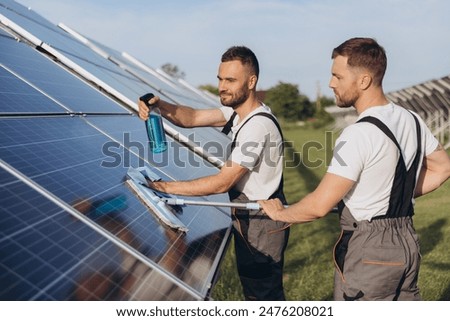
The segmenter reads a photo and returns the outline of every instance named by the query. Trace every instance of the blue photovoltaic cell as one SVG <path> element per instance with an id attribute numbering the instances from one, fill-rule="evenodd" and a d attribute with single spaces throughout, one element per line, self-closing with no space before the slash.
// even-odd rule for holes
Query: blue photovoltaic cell
<path id="1" fill-rule="evenodd" d="M 0 94 L 0 114 L 15 113 L 40 113 L 44 112 L 51 113 L 65 113 L 69 111 L 39 92 L 34 88 L 12 74 L 7 70 L 0 66 L 0 79 L 1 83 Z"/>
<path id="2" fill-rule="evenodd" d="M 22 43 L 18 43 L 12 38 L 0 36 L 0 63 L 18 76 L 27 81 L 30 85 L 24 84 L 18 85 L 19 80 L 15 79 L 10 75 L 2 70 L 0 76 L 12 79 L 5 82 L 0 91 L 0 95 L 5 96 L 5 100 L 9 97 L 26 98 L 27 100 L 23 101 L 19 104 L 15 103 L 8 109 L 1 107 L 0 112 L 62 112 L 66 110 L 76 112 L 130 113 L 130 111 L 103 95 L 89 85 L 83 83 L 77 78 L 35 50 Z M 23 87 L 34 85 L 38 89 L 60 102 L 66 108 L 56 107 L 54 102 L 42 103 L 39 99 L 46 98 L 39 94 L 31 95 L 20 95 L 18 94 L 26 91 Z M 2 105 L 5 103 L 2 98 Z"/>
<path id="3" fill-rule="evenodd" d="M 144 260 L 135 257 L 112 241 L 113 237 L 102 234 L 21 182 L 14 179 L 0 168 L 0 177 L 9 176 L 7 185 L 0 185 L 0 192 L 2 196 L 2 216 L 0 216 L 0 285 L 0 300 L 122 300 L 126 299 L 191 300 L 196 297 L 174 284 L 171 280 L 153 270 Z M 130 231 L 123 227 L 118 243 L 126 243 Z M 118 222 L 112 222 L 111 225 L 119 226 Z M 144 278 L 152 274 L 154 278 Z M 178 291 L 171 291 L 172 287 Z"/>

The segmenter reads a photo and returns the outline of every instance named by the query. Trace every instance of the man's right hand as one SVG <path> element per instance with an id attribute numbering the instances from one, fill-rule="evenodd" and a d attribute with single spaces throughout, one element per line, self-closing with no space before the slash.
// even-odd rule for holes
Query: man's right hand
<path id="1" fill-rule="evenodd" d="M 139 118 L 145 121 L 146 120 L 148 119 L 148 115 L 150 111 L 150 110 L 149 106 L 148 108 L 145 102 L 139 99 L 138 101 L 139 113 Z M 148 105 L 149 103 L 150 107 L 157 107 L 158 104 L 160 100 L 159 96 L 154 96 L 152 99 L 148 100 Z"/>

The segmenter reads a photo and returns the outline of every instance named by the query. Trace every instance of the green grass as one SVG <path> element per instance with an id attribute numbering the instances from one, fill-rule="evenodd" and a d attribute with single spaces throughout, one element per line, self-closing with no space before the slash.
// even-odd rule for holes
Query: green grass
<path id="1" fill-rule="evenodd" d="M 284 278 L 285 282 L 285 291 L 287 299 L 292 301 L 315 300 L 325 301 L 332 300 L 334 267 L 332 257 L 332 249 L 340 231 L 337 214 L 330 214 L 323 219 L 307 224 L 292 226 L 289 243 L 286 253 Z M 422 262 L 419 277 L 419 285 L 423 299 L 429 301 L 450 300 L 450 252 L 448 248 L 450 241 L 450 198 L 450 182 L 446 182 L 441 188 L 430 194 L 417 199 L 416 203 L 414 220 L 421 244 Z M 285 193 L 289 203 L 296 202 L 315 188 L 325 172 L 336 135 L 332 138 L 322 129 L 291 128 L 284 127 L 285 139 L 291 142 L 286 149 L 286 159 L 288 163 L 284 173 L 285 187 Z M 243 300 L 242 292 L 236 270 L 233 243 L 231 241 L 230 246 L 222 263 L 219 280 L 211 293 L 214 300 Z"/>

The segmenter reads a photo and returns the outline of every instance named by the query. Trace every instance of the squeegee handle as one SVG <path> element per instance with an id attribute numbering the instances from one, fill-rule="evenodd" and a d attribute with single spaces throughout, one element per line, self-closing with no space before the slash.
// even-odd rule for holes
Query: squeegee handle
<path id="1" fill-rule="evenodd" d="M 184 199 L 172 198 L 162 198 L 161 200 L 170 205 L 178 205 L 183 206 L 185 205 L 185 201 Z"/>
<path id="2" fill-rule="evenodd" d="M 257 203 L 246 203 L 246 209 L 253 210 L 260 210 L 260 205 Z"/>
<path id="3" fill-rule="evenodd" d="M 245 209 L 252 210 L 261 210 L 260 204 L 255 202 L 247 203 L 223 203 L 217 202 L 197 201 L 189 200 L 173 198 L 161 198 L 161 202 L 162 201 L 170 205 L 178 205 L 182 206 L 187 205 L 212 206 L 216 206 L 221 207 L 221 206 L 228 207 Z M 329 212 L 334 213 L 338 213 L 337 207 L 335 207 Z M 288 205 L 284 205 L 285 208 L 289 207 Z"/>
<path id="4" fill-rule="evenodd" d="M 234 207 L 238 207 L 244 208 L 250 210 L 261 210 L 261 208 L 260 204 L 255 202 L 250 202 L 252 203 L 231 203 L 237 205 Z M 287 208 L 288 206 L 289 205 L 284 205 L 284 208 Z M 238 205 L 242 205 L 240 206 Z"/>
<path id="5" fill-rule="evenodd" d="M 211 206 L 215 206 L 220 207 L 222 206 L 227 207 L 240 208 L 252 210 L 259 210 L 260 208 L 259 204 L 255 202 L 256 203 L 229 203 L 215 202 L 188 200 L 177 198 L 161 198 L 162 201 L 170 205 L 177 205 L 181 206 L 188 205 Z"/>

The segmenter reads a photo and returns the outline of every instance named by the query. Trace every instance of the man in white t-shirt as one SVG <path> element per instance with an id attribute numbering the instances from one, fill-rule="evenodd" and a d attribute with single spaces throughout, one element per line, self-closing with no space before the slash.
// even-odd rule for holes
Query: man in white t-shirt
<path id="1" fill-rule="evenodd" d="M 152 106 L 159 107 L 163 116 L 176 125 L 184 127 L 195 127 L 208 126 L 223 127 L 223 133 L 232 132 L 232 150 L 225 164 L 217 174 L 187 181 L 154 182 L 149 184 L 151 188 L 171 194 L 201 196 L 229 192 L 231 201 L 236 202 L 274 198 L 281 198 L 284 202 L 282 171 L 283 173 L 283 140 L 281 130 L 270 109 L 259 101 L 256 96 L 256 86 L 259 75 L 259 65 L 256 57 L 250 49 L 242 46 L 229 48 L 222 56 L 218 74 L 220 100 L 224 107 L 213 109 L 194 109 L 190 107 L 171 104 L 156 97 L 146 102 Z M 289 228 L 287 224 L 273 221 L 259 211 L 247 210 L 233 210 L 233 221 L 237 267 L 246 300 L 285 300 L 282 279 L 284 252 L 288 242 Z M 145 121 L 148 117 L 149 109 L 143 101 L 139 100 L 139 117 Z"/>
<path id="2" fill-rule="evenodd" d="M 264 211 L 274 220 L 293 223 L 306 223 L 325 216 L 338 203 L 342 233 L 334 249 L 335 269 L 334 300 L 421 300 L 417 283 L 420 260 L 418 240 L 412 221 L 414 198 L 430 192 L 442 185 L 450 177 L 450 158 L 421 119 L 415 114 L 388 101 L 383 92 L 382 83 L 387 63 L 385 51 L 375 40 L 368 38 L 351 38 L 334 49 L 332 55 L 333 62 L 330 86 L 334 90 L 337 106 L 345 108 L 354 106 L 359 116 L 357 122 L 347 127 L 336 142 L 333 158 L 327 172 L 316 189 L 296 204 L 286 208 L 277 200 L 260 201 Z"/>

